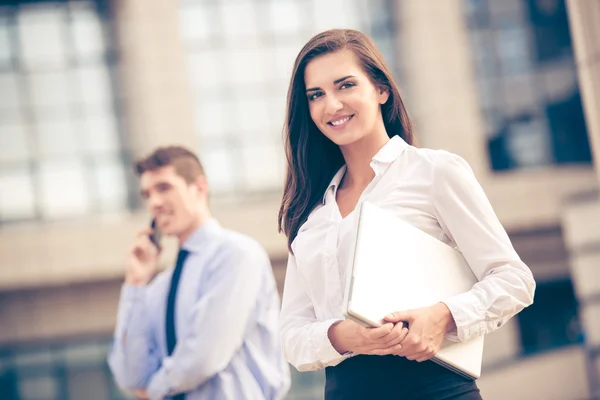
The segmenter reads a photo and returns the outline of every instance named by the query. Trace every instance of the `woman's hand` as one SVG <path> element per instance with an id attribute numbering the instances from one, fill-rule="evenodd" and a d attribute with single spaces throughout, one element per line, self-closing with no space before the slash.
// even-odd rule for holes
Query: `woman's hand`
<path id="1" fill-rule="evenodd" d="M 402 342 L 400 351 L 393 353 L 405 357 L 410 360 L 415 360 L 421 362 L 432 358 L 440 349 L 446 334 L 456 328 L 455 322 L 450 311 L 446 305 L 440 302 L 432 306 L 413 310 L 395 312 L 385 317 L 386 321 L 397 324 L 403 321 L 408 323 L 408 333 Z"/>
<path id="2" fill-rule="evenodd" d="M 356 354 L 386 355 L 398 353 L 402 348 L 401 344 L 408 332 L 403 323 L 387 323 L 377 328 L 366 328 L 351 320 L 345 320 L 334 324 L 329 328 L 328 335 L 330 340 L 334 348 L 341 354 L 351 351 Z"/>

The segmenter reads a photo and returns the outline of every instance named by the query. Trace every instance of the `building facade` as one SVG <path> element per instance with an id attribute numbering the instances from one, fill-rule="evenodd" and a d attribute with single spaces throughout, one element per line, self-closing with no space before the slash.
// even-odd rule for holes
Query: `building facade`
<path id="1" fill-rule="evenodd" d="M 130 166 L 133 160 L 164 144 L 183 144 L 199 151 L 213 189 L 212 208 L 221 224 L 257 238 L 268 250 L 281 289 L 287 256 L 286 239 L 277 233 L 276 217 L 281 196 L 284 162 L 281 137 L 287 87 L 295 55 L 313 34 L 332 27 L 353 27 L 369 33 L 381 48 L 396 75 L 416 125 L 421 146 L 446 149 L 461 155 L 470 163 L 518 251 L 531 268 L 538 283 L 535 304 L 487 339 L 483 377 L 478 381 L 485 399 L 588 399 L 598 384 L 600 337 L 600 276 L 598 272 L 600 235 L 599 170 L 591 160 L 600 153 L 600 84 L 599 49 L 600 1 L 589 0 L 447 0 L 432 2 L 413 0 L 342 1 L 290 0 L 156 0 L 150 8 L 145 0 L 68 0 L 60 1 L 13 1 L 0 7 L 0 343 L 0 397 L 10 399 L 127 399 L 112 382 L 105 360 L 113 327 L 126 254 L 134 233 L 148 223 Z M 322 373 L 295 373 L 290 399 L 313 399 L 322 397 Z M 173 242 L 167 242 L 160 263 L 168 267 L 176 255 Z"/>

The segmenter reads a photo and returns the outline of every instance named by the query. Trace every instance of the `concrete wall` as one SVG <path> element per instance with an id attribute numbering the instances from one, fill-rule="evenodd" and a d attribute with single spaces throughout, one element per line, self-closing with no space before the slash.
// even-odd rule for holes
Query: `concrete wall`
<path id="1" fill-rule="evenodd" d="M 489 170 L 481 118 L 478 107 L 461 0 L 435 1 L 401 0 L 396 8 L 406 61 L 408 103 L 415 118 L 422 146 L 452 150 L 469 161 L 504 225 L 510 232 L 535 231 L 558 227 L 564 222 L 568 250 L 581 248 L 580 243 L 597 243 L 600 235 L 592 218 L 596 206 L 577 203 L 565 208 L 566 200 L 581 192 L 597 187 L 598 178 L 592 167 L 565 166 L 494 174 Z M 143 211 L 108 217 L 93 217 L 79 220 L 3 227 L 0 233 L 0 344 L 111 334 L 126 253 L 136 230 L 147 225 L 149 218 Z M 119 76 L 122 83 L 126 133 L 132 156 L 142 156 L 159 144 L 174 143 L 196 146 L 192 97 L 188 90 L 186 65 L 177 27 L 177 1 L 159 0 L 150 8 L 143 0 L 115 1 L 121 65 Z M 487 339 L 484 376 L 479 382 L 485 399 L 578 399 L 586 397 L 585 356 L 581 348 L 574 347 L 530 358 L 517 363 L 510 361 L 519 353 L 518 326 L 512 321 Z M 591 11 L 581 5 L 600 3 L 571 0 L 569 5 L 588 125 L 595 154 L 600 154 L 600 114 L 598 61 L 598 42 L 600 22 L 591 20 Z M 259 200 L 238 204 L 213 202 L 214 213 L 224 226 L 246 233 L 258 239 L 271 255 L 280 287 L 285 273 L 286 241 L 277 231 L 276 220 L 280 196 L 272 195 Z M 566 274 L 566 254 L 560 235 L 539 235 L 515 238 L 515 245 L 525 260 L 530 262 L 536 276 L 548 279 Z M 598 254 L 572 252 L 573 273 L 578 293 L 597 292 Z M 591 338 L 598 338 L 598 308 L 589 308 Z M 167 244 L 162 260 L 164 266 L 175 258 L 173 242 Z"/>
<path id="2" fill-rule="evenodd" d="M 485 400 L 585 400 L 590 399 L 587 384 L 585 365 L 585 355 L 581 347 L 575 346 L 527 358 L 483 373 L 478 383 L 482 396 Z"/>

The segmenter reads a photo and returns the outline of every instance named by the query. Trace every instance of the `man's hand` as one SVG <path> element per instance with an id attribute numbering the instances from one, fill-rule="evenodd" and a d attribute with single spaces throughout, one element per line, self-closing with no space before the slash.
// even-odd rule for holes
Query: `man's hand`
<path id="1" fill-rule="evenodd" d="M 408 333 L 401 343 L 401 350 L 393 354 L 405 357 L 410 360 L 415 360 L 419 362 L 425 361 L 431 359 L 440 349 L 446 334 L 456 328 L 455 322 L 448 307 L 443 303 L 440 302 L 432 306 L 413 310 L 395 312 L 385 317 L 385 320 L 392 323 L 397 323 L 403 321 L 408 323 Z"/>
<path id="2" fill-rule="evenodd" d="M 402 323 L 397 324 L 389 323 L 383 325 L 377 328 L 366 328 L 351 320 L 344 320 L 331 326 L 328 332 L 329 338 L 334 348 L 341 354 L 351 351 L 356 354 L 362 354 L 383 355 L 394 354 L 402 349 L 401 344 L 408 332 Z"/>
<path id="3" fill-rule="evenodd" d="M 158 268 L 158 263 L 157 263 L 159 251 L 150 240 L 149 236 L 152 232 L 152 228 L 146 228 L 138 232 L 133 246 L 129 254 L 129 264 L 126 270 L 126 276 L 125 283 L 136 286 L 144 286 L 156 275 Z"/>
<path id="4" fill-rule="evenodd" d="M 144 389 L 136 389 L 131 392 L 137 399 L 142 400 L 148 400 L 149 398 L 146 390 Z"/>

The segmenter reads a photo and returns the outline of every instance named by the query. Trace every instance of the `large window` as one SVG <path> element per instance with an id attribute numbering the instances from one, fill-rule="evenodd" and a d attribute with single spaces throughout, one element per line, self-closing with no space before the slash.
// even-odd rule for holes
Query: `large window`
<path id="1" fill-rule="evenodd" d="M 193 87 L 200 154 L 205 166 L 215 194 L 227 197 L 276 191 L 282 188 L 285 161 L 281 137 L 284 120 L 286 95 L 294 60 L 304 43 L 314 34 L 330 28 L 356 28 L 372 35 L 390 62 L 394 66 L 394 33 L 390 1 L 343 0 L 238 0 L 234 1 L 182 0 L 180 11 L 181 29 L 188 57 L 189 72 Z"/>
<path id="2" fill-rule="evenodd" d="M 105 21 L 106 15 L 104 3 L 91 1 L 64 1 L 31 1 L 13 2 L 0 8 L 0 222 L 36 219 L 55 219 L 94 213 L 119 211 L 128 207 L 128 197 L 118 119 L 115 113 L 112 73 L 114 59 L 110 36 Z"/>
<path id="3" fill-rule="evenodd" d="M 0 397 L 4 400 L 116 400 L 134 399 L 134 397 L 123 392 L 115 386 L 106 361 L 109 345 L 109 339 L 100 339 L 58 344 L 36 346 L 25 348 L 0 349 Z"/>
<path id="4" fill-rule="evenodd" d="M 475 62 L 480 102 L 484 116 L 492 166 L 494 170 L 535 167 L 559 163 L 591 163 L 591 157 L 579 91 L 564 0 L 464 0 Z"/>
<path id="5" fill-rule="evenodd" d="M 572 283 L 570 279 L 538 283 L 536 290 L 535 303 L 518 314 L 523 351 L 525 355 L 551 350 L 564 346 L 583 342 L 583 334 L 578 315 L 578 304 L 573 289 Z"/>

